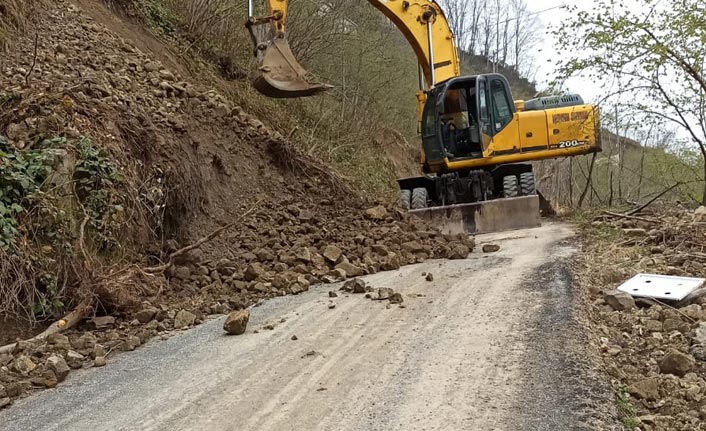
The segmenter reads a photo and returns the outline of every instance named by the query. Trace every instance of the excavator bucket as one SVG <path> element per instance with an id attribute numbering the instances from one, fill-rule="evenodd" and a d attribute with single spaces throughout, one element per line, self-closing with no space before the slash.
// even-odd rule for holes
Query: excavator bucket
<path id="1" fill-rule="evenodd" d="M 257 74 L 253 80 L 253 85 L 260 93 L 273 98 L 294 98 L 311 96 L 333 87 L 325 84 L 308 82 L 307 77 L 308 73 L 296 60 L 285 38 L 274 38 L 268 45 L 262 55 Z"/>

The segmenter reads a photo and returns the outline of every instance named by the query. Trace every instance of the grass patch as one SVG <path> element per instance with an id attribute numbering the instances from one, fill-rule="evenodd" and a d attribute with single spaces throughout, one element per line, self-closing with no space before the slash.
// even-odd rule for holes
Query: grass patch
<path id="1" fill-rule="evenodd" d="M 625 386 L 621 386 L 617 394 L 617 405 L 622 418 L 622 422 L 626 429 L 632 431 L 635 427 L 639 426 L 641 422 L 637 416 L 637 409 L 631 402 Z"/>

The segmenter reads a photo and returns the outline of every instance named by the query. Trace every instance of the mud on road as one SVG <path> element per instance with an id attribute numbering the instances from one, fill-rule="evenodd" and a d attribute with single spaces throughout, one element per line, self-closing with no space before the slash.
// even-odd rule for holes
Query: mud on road
<path id="1" fill-rule="evenodd" d="M 238 337 L 224 336 L 220 318 L 165 341 L 155 342 L 132 354 L 120 356 L 108 368 L 84 370 L 71 376 L 67 384 L 17 402 L 15 406 L 0 413 L 0 428 L 4 430 L 395 430 L 617 430 L 611 390 L 593 371 L 585 337 L 579 323 L 580 311 L 566 264 L 573 256 L 570 228 L 552 223 L 542 228 L 476 238 L 480 243 L 491 242 L 502 246 L 498 253 L 473 252 L 467 260 L 427 262 L 365 277 L 372 287 L 391 287 L 405 296 L 402 306 L 365 299 L 363 295 L 343 294 L 330 298 L 331 286 L 321 286 L 301 295 L 277 298 L 253 308 L 248 333 Z M 433 273 L 433 281 L 427 281 L 423 273 Z"/>

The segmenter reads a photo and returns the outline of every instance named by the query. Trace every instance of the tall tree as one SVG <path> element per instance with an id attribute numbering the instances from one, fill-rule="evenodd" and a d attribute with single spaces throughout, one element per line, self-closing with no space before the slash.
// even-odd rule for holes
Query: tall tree
<path id="1" fill-rule="evenodd" d="M 615 2 L 600 2 L 590 11 L 581 11 L 575 6 L 569 7 L 573 19 L 556 32 L 557 37 L 565 49 L 574 55 L 560 68 L 560 73 L 564 78 L 582 72 L 600 78 L 609 76 L 618 80 L 622 93 L 630 93 L 634 107 L 650 119 L 666 120 L 679 126 L 695 145 L 702 157 L 702 174 L 706 179 L 706 73 L 703 68 L 706 58 L 706 3 L 702 0 L 676 0 L 657 2 L 650 0 L 636 0 L 627 5 Z M 706 205 L 706 180 L 700 201 Z"/>

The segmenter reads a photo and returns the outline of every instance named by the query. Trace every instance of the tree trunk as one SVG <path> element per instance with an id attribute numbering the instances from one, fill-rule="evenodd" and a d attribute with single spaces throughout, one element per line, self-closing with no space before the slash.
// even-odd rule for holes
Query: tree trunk
<path id="1" fill-rule="evenodd" d="M 586 184 L 580 196 L 577 206 L 579 208 L 581 208 L 587 193 L 592 184 L 592 175 L 595 162 L 598 153 L 593 153 L 592 156 L 587 177 Z"/>

